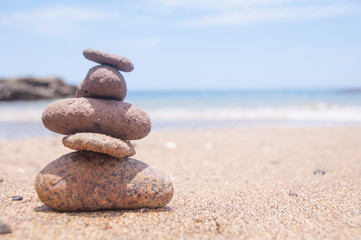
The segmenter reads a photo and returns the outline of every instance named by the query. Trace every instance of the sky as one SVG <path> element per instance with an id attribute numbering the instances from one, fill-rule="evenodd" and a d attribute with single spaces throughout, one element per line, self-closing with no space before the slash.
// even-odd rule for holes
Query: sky
<path id="1" fill-rule="evenodd" d="M 123 73 L 129 90 L 197 90 L 262 89 L 304 89 L 361 88 L 361 0 L 153 0 L 93 1 L 87 0 L 35 1 L 0 0 L 0 54 L 0 78 L 31 76 L 36 77 L 56 76 L 71 84 L 79 85 L 89 69 L 97 64 L 86 60 L 81 53 L 84 49 L 91 48 L 125 56 L 133 62 L 135 67 L 132 73 Z"/>

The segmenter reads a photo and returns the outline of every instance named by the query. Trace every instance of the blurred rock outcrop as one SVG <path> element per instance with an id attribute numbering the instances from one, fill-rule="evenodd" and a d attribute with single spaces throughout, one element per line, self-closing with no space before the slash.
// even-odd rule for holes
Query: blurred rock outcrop
<path id="1" fill-rule="evenodd" d="M 61 79 L 53 77 L 43 78 L 38 78 L 27 77 L 23 78 L 0 79 L 0 101 L 23 100 L 32 100 L 49 99 L 56 98 L 73 97 L 76 91 L 76 86 L 68 85 L 64 83 Z"/>

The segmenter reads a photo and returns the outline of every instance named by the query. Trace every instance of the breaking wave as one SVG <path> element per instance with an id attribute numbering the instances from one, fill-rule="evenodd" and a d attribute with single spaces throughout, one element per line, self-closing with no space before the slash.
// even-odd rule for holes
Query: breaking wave
<path id="1" fill-rule="evenodd" d="M 191 121 L 195 120 L 200 121 L 214 121 L 219 120 L 224 121 L 228 120 L 233 121 L 245 121 L 249 122 L 256 121 L 291 121 L 314 122 L 354 123 L 361 123 L 361 106 L 349 106 L 329 105 L 322 103 L 306 106 L 284 107 L 267 107 L 217 108 L 207 108 L 201 109 L 193 108 L 159 108 L 149 109 L 148 112 L 153 121 Z"/>
<path id="2" fill-rule="evenodd" d="M 185 107 L 164 107 L 144 109 L 151 118 L 152 121 L 215 121 L 219 120 L 224 121 L 228 120 L 233 121 L 286 121 L 333 122 L 338 122 L 361 123 L 361 106 L 352 106 L 330 105 L 319 103 L 319 104 L 300 106 L 288 107 L 232 107 L 228 108 L 214 107 L 199 108 Z M 0 108 L 0 122 L 37 122 L 41 121 L 41 116 L 44 106 L 28 106 L 24 105 L 15 107 L 11 106 Z"/>

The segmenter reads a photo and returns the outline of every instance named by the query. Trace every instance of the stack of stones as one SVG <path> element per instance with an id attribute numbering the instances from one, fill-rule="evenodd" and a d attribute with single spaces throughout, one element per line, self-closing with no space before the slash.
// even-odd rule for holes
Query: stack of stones
<path id="1" fill-rule="evenodd" d="M 45 127 L 54 132 L 66 135 L 63 139 L 63 145 L 76 151 L 64 155 L 47 165 L 36 177 L 35 186 L 39 198 L 50 208 L 61 211 L 91 211 L 105 209 L 119 209 L 156 208 L 165 206 L 171 199 L 173 195 L 173 187 L 170 179 L 145 163 L 128 157 L 135 155 L 135 151 L 130 141 L 140 139 L 148 135 L 151 129 L 151 123 L 147 114 L 139 108 L 129 103 L 123 102 L 127 92 L 126 83 L 119 71 L 129 72 L 133 70 L 133 65 L 130 60 L 121 56 L 87 48 L 83 53 L 86 59 L 101 64 L 90 69 L 85 78 L 79 86 L 74 98 L 64 99 L 54 102 L 47 106 L 42 115 L 42 120 Z"/>

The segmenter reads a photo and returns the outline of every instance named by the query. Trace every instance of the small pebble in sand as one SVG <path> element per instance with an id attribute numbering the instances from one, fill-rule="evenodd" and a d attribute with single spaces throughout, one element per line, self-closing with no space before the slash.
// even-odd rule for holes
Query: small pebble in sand
<path id="1" fill-rule="evenodd" d="M 11 229 L 7 224 L 0 220 L 0 234 L 6 234 L 11 233 Z"/>
<path id="2" fill-rule="evenodd" d="M 22 201 L 23 199 L 23 197 L 21 196 L 11 196 L 12 200 L 15 201 Z"/>
<path id="3" fill-rule="evenodd" d="M 316 175 L 324 175 L 325 173 L 325 171 L 318 169 L 314 171 L 313 174 Z"/>
<path id="4" fill-rule="evenodd" d="M 174 142 L 168 141 L 167 143 L 166 141 L 164 145 L 166 149 L 172 149 L 172 150 L 177 148 L 177 144 Z"/>
<path id="5" fill-rule="evenodd" d="M 3 182 L 4 181 L 3 178 L 0 177 L 0 182 Z"/>
<path id="6" fill-rule="evenodd" d="M 25 169 L 21 168 L 16 168 L 16 170 L 15 168 L 16 172 L 20 173 L 24 173 L 27 171 Z"/>
<path id="7" fill-rule="evenodd" d="M 212 149 L 213 148 L 213 144 L 211 143 L 206 143 L 205 145 L 205 149 Z"/>
<path id="8" fill-rule="evenodd" d="M 289 193 L 289 196 L 297 197 L 299 195 L 296 193 L 293 192 Z"/>

